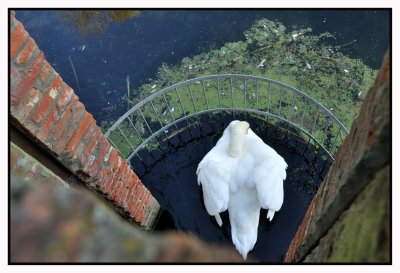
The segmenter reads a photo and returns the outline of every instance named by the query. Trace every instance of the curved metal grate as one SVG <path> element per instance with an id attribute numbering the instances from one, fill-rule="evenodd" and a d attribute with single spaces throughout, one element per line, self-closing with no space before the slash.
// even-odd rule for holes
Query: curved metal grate
<path id="1" fill-rule="evenodd" d="M 175 84 L 154 93 L 134 106 L 109 128 L 105 135 L 125 159 L 129 161 L 134 156 L 142 149 L 156 149 L 159 144 L 157 137 L 163 134 L 167 139 L 179 133 L 181 129 L 176 125 L 185 121 L 189 127 L 189 120 L 204 114 L 211 114 L 221 112 L 241 112 L 263 116 L 276 121 L 276 125 L 285 124 L 297 130 L 302 136 L 321 148 L 332 160 L 348 131 L 345 127 L 327 108 L 305 93 L 284 83 L 261 77 L 247 75 L 229 74 L 206 76 L 192 79 Z"/>

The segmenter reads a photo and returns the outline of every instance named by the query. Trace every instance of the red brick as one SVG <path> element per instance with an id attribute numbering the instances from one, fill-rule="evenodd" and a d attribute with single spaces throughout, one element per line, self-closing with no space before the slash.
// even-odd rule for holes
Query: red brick
<path id="1" fill-rule="evenodd" d="M 121 205 L 124 209 L 128 211 L 128 201 L 129 201 L 131 196 L 133 192 L 133 188 L 128 188 L 127 191 L 126 196 L 125 194 L 124 200 L 123 200 Z"/>
<path id="2" fill-rule="evenodd" d="M 127 184 L 124 184 L 124 185 L 119 191 L 116 195 L 115 200 L 116 202 L 119 206 L 123 207 L 123 202 L 125 199 L 130 190 L 130 188 L 125 185 Z"/>
<path id="3" fill-rule="evenodd" d="M 64 110 L 75 94 L 72 89 L 68 86 L 64 89 L 64 90 L 59 98 L 56 103 L 57 107 L 61 110 Z"/>
<path id="4" fill-rule="evenodd" d="M 26 38 L 28 37 L 28 34 L 25 30 L 23 26 L 20 22 L 16 20 L 15 24 L 17 24 L 11 33 L 10 50 L 10 60 L 12 60 L 16 54 Z"/>
<path id="5" fill-rule="evenodd" d="M 143 184 L 141 183 L 137 183 L 137 184 L 134 191 L 132 197 L 131 195 L 131 200 L 129 202 L 129 210 L 130 212 L 134 212 L 135 208 L 137 208 L 137 204 L 141 201 L 139 199 L 143 191 Z"/>
<path id="6" fill-rule="evenodd" d="M 56 110 L 54 110 L 50 112 L 45 121 L 41 127 L 39 133 L 37 134 L 37 138 L 43 142 L 46 140 L 49 134 L 50 130 L 54 125 L 57 120 L 59 119 L 58 111 Z"/>
<path id="7" fill-rule="evenodd" d="M 115 194 L 116 187 L 118 186 L 118 182 L 120 179 L 122 172 L 121 168 L 119 168 L 117 172 L 114 174 L 113 178 L 114 182 L 112 184 L 111 183 L 107 189 L 106 187 L 106 191 L 111 194 Z"/>
<path id="8" fill-rule="evenodd" d="M 145 205 L 146 203 L 146 206 L 149 206 L 150 205 L 152 201 L 152 197 L 151 193 L 147 190 L 147 191 L 144 198 L 142 200 Z"/>
<path id="9" fill-rule="evenodd" d="M 32 117 L 32 120 L 37 123 L 41 122 L 45 116 L 49 109 L 51 105 L 55 100 L 63 83 L 61 78 L 58 74 L 47 91 L 43 97 L 34 114 Z"/>
<path id="10" fill-rule="evenodd" d="M 113 147 L 110 155 L 107 162 L 109 162 L 109 163 L 112 167 L 112 168 L 116 170 L 118 166 L 118 163 L 119 157 L 117 149 L 116 149 Z"/>
<path id="11" fill-rule="evenodd" d="M 122 192 L 125 188 L 123 181 L 117 178 L 115 183 L 112 189 L 109 189 L 108 192 L 110 192 L 110 198 L 114 201 L 116 201 L 117 194 L 122 190 Z"/>
<path id="12" fill-rule="evenodd" d="M 76 149 L 73 155 L 73 159 L 74 159 L 78 158 L 82 164 L 83 165 L 85 166 L 86 164 L 87 159 L 84 154 L 85 154 L 86 150 L 87 150 L 88 142 L 87 142 L 82 139 L 78 144 Z M 87 127 L 83 134 L 86 134 L 90 129 L 91 128 Z M 92 126 L 95 121 L 93 118 L 90 122 L 90 126 L 91 124 Z"/>
<path id="13" fill-rule="evenodd" d="M 101 176 L 98 180 L 98 183 L 96 184 L 100 190 L 104 193 L 106 193 L 106 188 L 110 186 L 109 185 L 113 183 L 113 174 L 110 169 L 103 169 L 102 172 Z"/>
<path id="14" fill-rule="evenodd" d="M 12 109 L 12 115 L 17 119 L 18 119 L 21 124 L 24 124 L 26 120 L 30 117 L 30 114 L 32 110 L 41 98 L 42 96 L 41 92 L 34 87 L 27 92 L 20 104 L 17 108 Z"/>
<path id="15" fill-rule="evenodd" d="M 28 69 L 22 77 L 21 81 L 17 84 L 14 90 L 11 90 L 11 103 L 15 105 L 18 105 L 25 94 L 32 86 L 38 75 L 42 66 L 43 62 L 44 56 L 43 52 L 40 52 L 38 56 L 33 62 L 29 69 Z"/>
<path id="16" fill-rule="evenodd" d="M 137 222 L 142 223 L 143 219 L 144 205 L 142 204 L 140 204 L 138 209 L 134 214 L 134 218 Z"/>
<path id="17" fill-rule="evenodd" d="M 43 66 L 41 70 L 40 76 L 39 78 L 42 84 L 46 82 L 53 73 L 56 73 L 49 63 L 45 60 Z"/>
<path id="18" fill-rule="evenodd" d="M 15 88 L 19 82 L 21 77 L 21 73 L 18 71 L 14 65 L 11 65 L 10 70 L 10 89 L 12 90 L 16 89 Z"/>
<path id="19" fill-rule="evenodd" d="M 126 182 L 122 179 L 126 172 L 126 167 L 120 166 L 122 167 L 120 169 L 115 176 L 115 180 L 119 182 L 118 183 L 111 192 L 111 194 L 112 198 L 116 200 L 118 193 L 122 190 L 126 189 Z M 124 160 L 123 162 L 125 162 Z M 126 166 L 126 164 L 124 165 Z"/>
<path id="20" fill-rule="evenodd" d="M 73 101 L 68 107 L 58 122 L 55 128 L 52 130 L 51 137 L 55 140 L 59 139 L 62 134 L 69 123 L 69 121 L 73 114 L 73 112 L 77 103 L 78 103 L 78 99 L 76 96 L 73 100 Z"/>
<path id="21" fill-rule="evenodd" d="M 98 141 L 100 140 L 99 137 L 101 133 L 101 132 L 100 128 L 96 127 L 95 128 L 94 133 L 87 146 L 85 150 L 84 148 L 84 152 L 79 155 L 78 156 L 81 161 L 86 165 L 88 160 L 89 156 L 91 156 Z"/>
<path id="22" fill-rule="evenodd" d="M 70 125 L 65 133 L 61 137 L 57 139 L 57 143 L 55 148 L 52 150 L 58 155 L 60 155 L 65 149 L 65 148 L 69 142 L 75 131 L 75 129 L 74 125 L 78 123 L 83 116 L 84 112 L 85 113 L 83 104 L 78 101 L 74 111 L 73 116 L 71 120 Z"/>
<path id="23" fill-rule="evenodd" d="M 93 119 L 91 124 L 89 128 L 85 133 L 83 136 L 83 140 L 86 141 L 89 137 L 94 135 L 95 131 L 96 120 L 94 119 Z"/>
<path id="24" fill-rule="evenodd" d="M 89 123 L 93 118 L 93 117 L 90 113 L 86 112 L 85 112 L 83 120 L 81 122 L 75 132 L 72 138 L 67 146 L 65 151 L 69 154 L 72 155 L 80 141 L 82 137 L 82 135 L 85 129 L 87 129 L 87 127 Z"/>
<path id="25" fill-rule="evenodd" d="M 109 147 L 108 141 L 105 139 L 104 135 L 102 135 L 98 144 L 100 151 L 95 162 L 92 164 L 88 166 L 85 166 L 85 168 L 88 172 L 89 175 L 94 178 L 99 173 L 100 163 L 106 151 Z"/>
<path id="26" fill-rule="evenodd" d="M 28 62 L 29 58 L 31 57 L 33 52 L 35 48 L 37 48 L 36 44 L 32 38 L 27 38 L 29 39 L 27 43 L 17 57 L 15 61 L 17 64 L 24 65 Z"/>

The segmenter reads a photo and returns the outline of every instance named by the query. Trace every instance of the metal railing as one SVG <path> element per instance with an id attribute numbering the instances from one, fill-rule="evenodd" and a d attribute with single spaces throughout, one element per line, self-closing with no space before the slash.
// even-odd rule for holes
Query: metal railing
<path id="1" fill-rule="evenodd" d="M 221 112 L 243 113 L 263 116 L 276 121 L 276 125 L 285 124 L 295 129 L 303 136 L 321 148 L 332 160 L 348 131 L 345 127 L 327 108 L 305 93 L 284 83 L 261 77 L 247 75 L 225 74 L 206 76 L 192 79 L 175 84 L 154 93 L 134 106 L 128 111 L 111 126 L 105 135 L 118 150 L 123 157 L 128 161 L 143 148 L 150 150 L 156 148 L 159 144 L 157 137 L 164 134 L 167 139 L 179 133 L 180 129 L 177 125 L 185 121 L 189 127 L 189 120 L 205 114 L 211 114 Z"/>

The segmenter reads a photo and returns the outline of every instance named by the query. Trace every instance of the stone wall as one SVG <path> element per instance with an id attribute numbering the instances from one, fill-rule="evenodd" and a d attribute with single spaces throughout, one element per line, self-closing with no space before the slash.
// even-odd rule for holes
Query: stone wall
<path id="1" fill-rule="evenodd" d="M 304 218 L 288 250 L 285 262 L 390 262 L 390 201 L 391 195 L 389 179 L 390 175 L 391 132 L 390 107 L 391 86 L 390 81 L 391 55 L 387 51 L 378 77 L 365 98 L 358 115 L 352 125 L 350 133 L 345 139 L 337 154 L 334 162 L 312 201 Z"/>
<path id="2" fill-rule="evenodd" d="M 172 232 L 162 233 L 154 232 L 150 233 L 129 223 L 98 198 L 90 191 L 84 188 L 77 189 L 69 186 L 61 179 L 13 143 L 9 146 L 11 151 L 10 210 L 9 263 L 33 263 L 42 262 L 53 263 L 106 262 L 110 263 L 121 262 L 125 263 L 164 262 L 243 262 L 240 254 L 235 251 L 233 247 L 218 247 L 204 242 L 190 234 Z"/>
<path id="3" fill-rule="evenodd" d="M 85 106 L 71 88 L 63 81 L 61 77 L 46 60 L 44 54 L 25 30 L 23 25 L 15 18 L 15 12 L 11 11 L 10 16 L 10 119 L 11 125 L 19 129 L 51 155 L 76 176 L 111 202 L 117 210 L 127 217 L 147 228 L 151 226 L 159 211 L 159 204 L 143 184 L 125 160 L 118 153 L 103 134 L 92 115 L 85 110 Z"/>

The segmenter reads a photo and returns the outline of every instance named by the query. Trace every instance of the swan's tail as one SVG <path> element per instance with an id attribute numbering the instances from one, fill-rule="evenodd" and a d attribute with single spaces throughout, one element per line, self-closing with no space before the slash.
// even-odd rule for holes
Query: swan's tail
<path id="1" fill-rule="evenodd" d="M 270 209 L 269 208 L 267 215 L 267 219 L 269 219 L 269 221 L 273 221 L 272 220 L 274 216 L 275 211 L 274 211 Z"/>
<path id="2" fill-rule="evenodd" d="M 220 227 L 222 226 L 222 220 L 219 214 L 218 213 L 215 215 L 214 216 L 217 222 Z"/>

